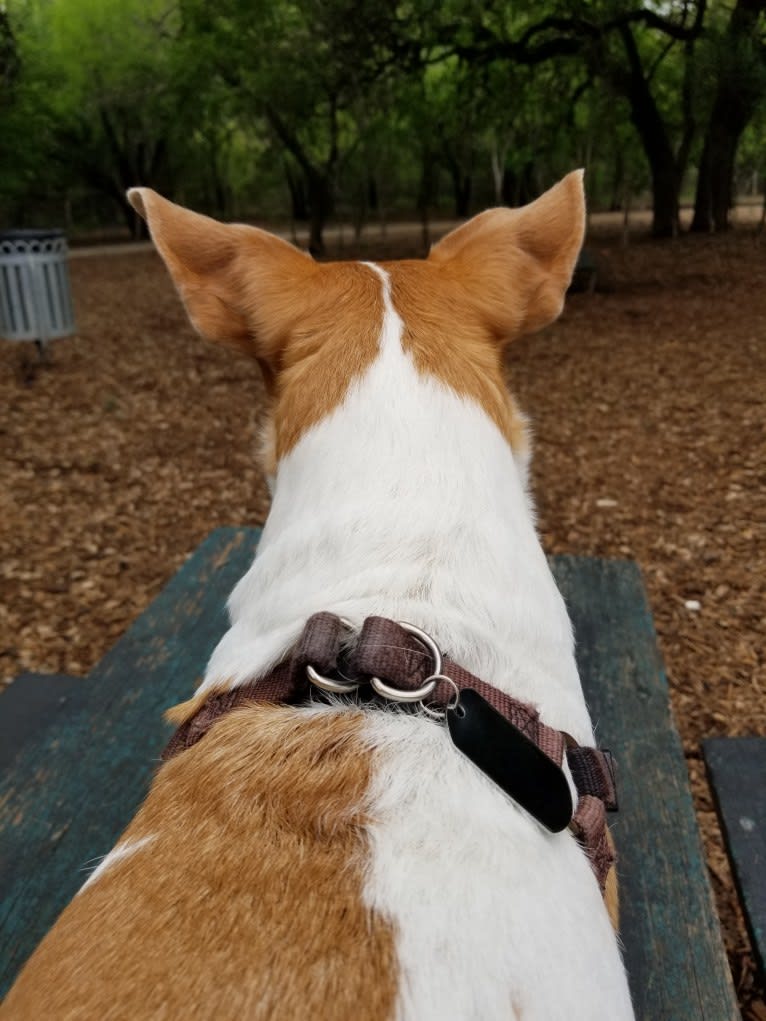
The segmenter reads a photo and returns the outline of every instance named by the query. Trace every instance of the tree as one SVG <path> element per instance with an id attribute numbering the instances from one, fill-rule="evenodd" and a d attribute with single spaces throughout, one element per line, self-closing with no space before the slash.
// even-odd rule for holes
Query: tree
<path id="1" fill-rule="evenodd" d="M 266 124 L 273 137 L 290 156 L 288 167 L 299 170 L 304 187 L 298 189 L 294 178 L 288 182 L 294 200 L 305 196 L 310 224 L 310 249 L 317 255 L 324 251 L 323 228 L 334 207 L 336 185 L 340 167 L 359 143 L 359 121 L 352 112 L 383 74 L 394 67 L 390 26 L 396 13 L 394 0 L 382 3 L 366 0 L 352 5 L 344 0 L 299 0 L 256 7 L 244 0 L 183 0 L 184 21 L 197 38 L 205 38 L 208 52 L 215 55 L 209 69 L 236 91 L 242 108 Z"/>
<path id="2" fill-rule="evenodd" d="M 30 44 L 30 37 L 35 26 L 35 12 L 30 5 L 15 8 L 13 20 L 4 7 L 0 7 L 0 142 L 0 215 L 13 227 L 25 225 L 27 200 L 30 195 L 41 195 L 47 192 L 57 171 L 50 158 L 53 125 L 47 103 L 52 78 L 35 47 Z"/>
<path id="3" fill-rule="evenodd" d="M 58 74 L 57 138 L 62 154 L 92 188 L 111 198 L 118 205 L 133 236 L 143 233 L 142 223 L 125 199 L 125 190 L 136 184 L 149 184 L 162 189 L 171 190 L 193 126 L 190 115 L 198 84 L 192 69 L 176 60 L 174 45 L 183 27 L 177 9 L 163 0 L 58 0 L 49 10 L 49 35 L 45 42 L 49 59 Z"/>
<path id="4" fill-rule="evenodd" d="M 691 229 L 696 232 L 725 231 L 729 225 L 729 211 L 733 202 L 733 182 L 737 149 L 744 130 L 752 119 L 766 91 L 766 47 L 758 30 L 763 28 L 762 16 L 766 11 L 766 0 L 737 0 L 725 31 L 716 38 L 713 58 L 716 85 L 700 160 L 693 219 Z"/>
<path id="5" fill-rule="evenodd" d="M 679 17 L 673 18 L 674 8 L 670 5 L 666 16 L 651 8 L 637 7 L 622 3 L 580 3 L 581 14 L 562 16 L 554 13 L 509 34 L 507 24 L 493 25 L 481 21 L 470 43 L 456 45 L 456 51 L 467 57 L 480 60 L 506 59 L 515 64 L 537 65 L 558 57 L 576 57 L 584 61 L 591 74 L 606 80 L 628 101 L 631 120 L 640 138 L 651 173 L 654 211 L 652 232 L 656 236 L 674 236 L 679 230 L 679 193 L 694 133 L 691 99 L 693 43 L 702 32 L 707 0 L 690 0 L 682 5 Z M 687 72 L 683 77 L 681 91 L 682 125 L 678 145 L 674 144 L 671 130 L 656 95 L 655 79 L 669 52 L 679 43 L 683 43 Z"/>
<path id="6" fill-rule="evenodd" d="M 734 0 L 731 12 L 715 0 L 680 0 L 660 4 L 649 0 L 549 0 L 533 5 L 480 4 L 470 0 L 279 0 L 255 5 L 246 0 L 19 0 L 10 9 L 0 0 L 0 142 L 7 155 L 0 163 L 0 212 L 17 222 L 73 200 L 90 210 L 103 195 L 119 209 L 134 232 L 140 224 L 123 198 L 127 186 L 147 183 L 220 216 L 281 216 L 287 210 L 310 223 L 310 248 L 321 254 L 324 226 L 337 206 L 360 227 L 369 211 L 416 205 L 428 236 L 428 217 L 450 184 L 458 216 L 485 202 L 524 203 L 574 163 L 588 166 L 590 195 L 618 207 L 649 180 L 653 195 L 655 235 L 668 237 L 678 231 L 680 193 L 686 169 L 702 148 L 695 226 L 725 225 L 739 140 L 765 89 L 762 0 Z M 705 145 L 699 146 L 699 123 L 705 126 Z"/>
<path id="7" fill-rule="evenodd" d="M 199 90 L 186 65 L 176 60 L 176 43 L 182 28 L 177 8 L 163 0 L 59 0 L 55 3 L 28 0 L 19 19 L 22 70 L 14 131 L 15 150 L 23 154 L 26 137 L 45 144 L 45 157 L 40 164 L 46 174 L 55 174 L 61 192 L 76 183 L 111 199 L 121 211 L 133 235 L 139 234 L 141 222 L 124 198 L 127 187 L 141 183 L 170 188 L 187 153 L 193 127 L 191 120 L 192 102 Z M 40 129 L 33 131 L 17 119 L 23 111 L 34 114 Z M 17 186 L 22 184 L 18 171 L 15 176 Z"/>
<path id="8" fill-rule="evenodd" d="M 19 68 L 19 61 L 15 38 L 7 11 L 0 6 L 0 85 L 2 89 L 0 93 L 0 103 L 6 100 L 12 86 L 18 76 Z"/>

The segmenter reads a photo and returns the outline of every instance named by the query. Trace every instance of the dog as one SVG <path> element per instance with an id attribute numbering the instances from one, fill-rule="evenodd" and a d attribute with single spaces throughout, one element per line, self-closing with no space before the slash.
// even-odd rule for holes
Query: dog
<path id="1" fill-rule="evenodd" d="M 4 1006 L 8 1019 L 230 1019 L 620 1021 L 633 1016 L 616 930 L 616 879 L 600 821 L 601 870 L 567 823 L 587 801 L 561 748 L 593 750 L 594 738 L 576 667 L 570 622 L 538 540 L 528 486 L 529 430 L 504 382 L 503 351 L 514 338 L 547 325 L 560 314 L 584 235 L 583 173 L 575 171 L 526 208 L 487 210 L 445 236 L 424 259 L 384 263 L 319 263 L 286 242 L 252 226 L 222 224 L 175 205 L 146 187 L 129 191 L 199 333 L 258 360 L 271 404 L 263 464 L 273 484 L 273 502 L 255 561 L 229 598 L 230 628 L 217 645 L 197 694 L 170 714 L 180 729 L 141 809 L 26 965 Z M 528 780 L 539 775 L 542 793 L 536 802 Z M 548 735 L 559 752 L 543 752 Z"/>

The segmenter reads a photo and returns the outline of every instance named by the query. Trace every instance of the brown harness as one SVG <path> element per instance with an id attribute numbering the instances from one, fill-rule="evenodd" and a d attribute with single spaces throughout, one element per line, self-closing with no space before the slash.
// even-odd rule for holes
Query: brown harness
<path id="1" fill-rule="evenodd" d="M 618 809 L 613 758 L 608 750 L 578 745 L 569 735 L 543 724 L 536 709 L 486 683 L 442 654 L 430 637 L 416 627 L 381 617 L 367 617 L 355 641 L 348 622 L 326 611 L 310 617 L 293 652 L 259 680 L 210 697 L 193 716 L 179 727 L 162 754 L 163 761 L 198 742 L 221 716 L 235 708 L 256 703 L 305 703 L 312 685 L 340 694 L 357 694 L 420 705 L 429 715 L 446 718 L 453 742 L 511 796 L 554 832 L 569 825 L 589 859 L 602 891 L 616 857 L 607 837 L 605 812 Z M 565 759 L 579 798 L 574 812 L 562 767 Z"/>

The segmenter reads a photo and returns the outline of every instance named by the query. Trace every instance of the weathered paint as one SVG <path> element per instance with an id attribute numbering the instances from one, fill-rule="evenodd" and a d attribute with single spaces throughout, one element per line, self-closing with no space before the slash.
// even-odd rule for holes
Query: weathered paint
<path id="1" fill-rule="evenodd" d="M 36 733 L 0 782 L 3 830 L 0 839 L 0 881 L 5 895 L 0 914 L 0 995 L 4 993 L 22 963 L 84 880 L 83 866 L 112 847 L 143 798 L 160 749 L 170 730 L 161 720 L 162 710 L 185 697 L 226 625 L 222 608 L 227 592 L 252 559 L 259 530 L 220 529 L 212 534 L 85 682 L 93 693 L 81 715 L 62 716 L 58 733 Z M 613 749 L 618 759 L 621 809 L 612 828 L 621 858 L 621 914 L 627 966 L 638 1018 L 650 1021 L 669 1016 L 676 1021 L 722 1021 L 739 1017 L 701 851 L 680 741 L 669 710 L 667 684 L 639 571 L 633 563 L 556 556 L 551 563 L 575 624 L 579 668 L 600 741 Z M 32 786 L 28 777 L 45 762 L 43 782 Z M 131 689 L 139 663 L 145 684 Z"/>
<path id="2" fill-rule="evenodd" d="M 57 725 L 34 732 L 0 780 L 0 996 L 5 993 L 17 971 L 87 877 L 88 870 L 112 848 L 146 794 L 161 751 L 173 729 L 162 720 L 165 709 L 186 697 L 227 625 L 225 602 L 230 590 L 252 561 L 261 530 L 220 529 L 211 534 L 83 683 L 89 697 L 77 700 L 76 710 L 59 712 Z M 43 774 L 35 783 L 29 780 L 42 767 Z"/>
<path id="3" fill-rule="evenodd" d="M 613 750 L 617 760 L 620 811 L 610 827 L 619 854 L 620 926 L 636 1017 L 645 1021 L 735 1021 L 739 1015 L 701 846 L 681 742 L 671 714 L 668 687 L 646 594 L 637 565 L 629 561 L 565 557 L 554 558 L 554 573 L 573 620 L 583 686 L 599 743 Z"/>
<path id="4" fill-rule="evenodd" d="M 762 973 L 766 974 L 766 737 L 710 738 L 702 744 L 708 772 L 751 939 Z"/>

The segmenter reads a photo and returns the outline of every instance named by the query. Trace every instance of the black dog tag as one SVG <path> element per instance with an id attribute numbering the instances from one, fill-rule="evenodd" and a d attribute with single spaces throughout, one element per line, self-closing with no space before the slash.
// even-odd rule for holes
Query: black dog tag
<path id="1" fill-rule="evenodd" d="M 462 689 L 457 706 L 447 710 L 448 729 L 454 745 L 504 791 L 551 832 L 559 832 L 569 825 L 573 812 L 571 792 L 564 772 L 532 741 L 497 711 L 473 689 Z"/>

